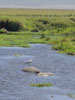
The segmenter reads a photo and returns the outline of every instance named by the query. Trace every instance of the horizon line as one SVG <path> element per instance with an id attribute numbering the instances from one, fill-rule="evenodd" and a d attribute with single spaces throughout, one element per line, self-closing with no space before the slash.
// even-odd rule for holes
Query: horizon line
<path id="1" fill-rule="evenodd" d="M 41 8 L 29 7 L 31 8 L 27 7 L 0 7 L 0 9 L 25 9 L 29 10 L 27 9 L 32 10 L 75 10 L 75 8 Z"/>

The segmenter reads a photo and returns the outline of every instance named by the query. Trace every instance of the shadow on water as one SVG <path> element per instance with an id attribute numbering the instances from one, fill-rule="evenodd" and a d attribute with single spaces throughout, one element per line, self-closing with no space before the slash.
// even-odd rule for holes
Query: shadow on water
<path id="1" fill-rule="evenodd" d="M 73 100 L 72 98 L 68 97 L 68 94 L 71 93 L 75 94 L 75 56 L 70 56 L 62 54 L 55 53 L 57 52 L 53 50 L 51 50 L 51 45 L 39 44 L 31 44 L 31 48 L 27 48 L 11 47 L 0 47 L 0 100 Z M 38 68 L 42 71 L 48 72 L 52 72 L 56 75 L 49 77 L 39 77 L 34 74 L 28 73 L 26 73 L 22 72 L 22 69 L 28 66 L 34 66 Z M 28 86 L 32 83 L 51 83 L 55 84 L 51 87 L 44 87 L 42 88 L 32 87 Z M 25 64 L 26 61 L 32 59 L 32 62 L 29 64 Z"/>

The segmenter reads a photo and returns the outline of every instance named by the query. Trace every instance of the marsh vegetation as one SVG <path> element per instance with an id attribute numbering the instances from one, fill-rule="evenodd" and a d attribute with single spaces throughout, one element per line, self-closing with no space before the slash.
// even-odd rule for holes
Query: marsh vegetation
<path id="1" fill-rule="evenodd" d="M 54 84 L 50 83 L 38 83 L 34 84 L 30 84 L 31 87 L 50 87 Z"/>
<path id="2" fill-rule="evenodd" d="M 52 44 L 53 46 L 52 48 L 61 52 L 61 53 L 65 53 L 71 55 L 75 55 L 75 11 L 73 10 L 46 10 L 30 9 L 0 9 L 0 46 L 14 46 L 29 47 L 29 43 L 39 43 Z"/>

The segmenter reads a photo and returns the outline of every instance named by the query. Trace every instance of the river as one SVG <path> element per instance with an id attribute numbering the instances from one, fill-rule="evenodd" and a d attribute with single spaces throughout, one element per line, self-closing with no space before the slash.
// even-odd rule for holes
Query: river
<path id="1" fill-rule="evenodd" d="M 73 100 L 72 98 L 68 97 L 68 94 L 71 93 L 75 94 L 75 56 L 70 56 L 63 54 L 56 53 L 56 51 L 52 50 L 50 45 L 40 44 L 31 44 L 31 48 L 27 48 L 13 47 L 0 47 L 0 100 Z M 26 73 L 22 71 L 23 68 L 28 66 L 32 66 L 36 67 L 42 71 L 49 72 L 53 72 L 54 74 L 54 76 L 45 77 L 41 77 L 37 76 L 33 73 Z M 51 87 L 45 87 L 41 88 L 35 87 L 30 87 L 30 84 L 33 83 L 50 83 L 48 82 L 53 83 L 53 86 Z M 26 64 L 24 63 L 30 59 L 32 59 L 32 63 L 28 64 Z"/>

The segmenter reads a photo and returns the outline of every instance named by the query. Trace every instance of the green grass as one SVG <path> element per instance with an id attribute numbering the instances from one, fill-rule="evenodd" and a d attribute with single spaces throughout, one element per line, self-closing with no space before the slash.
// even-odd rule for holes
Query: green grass
<path id="1" fill-rule="evenodd" d="M 50 83 L 38 83 L 34 84 L 30 84 L 31 87 L 50 87 L 54 84 Z"/>
<path id="2" fill-rule="evenodd" d="M 45 10 L 47 9 L 43 10 L 36 10 L 30 9 L 32 10 L 28 9 L 0 9 L 0 21 L 8 25 L 4 25 L 3 23 L 3 28 L 7 28 L 7 29 L 12 31 L 16 30 L 16 27 L 18 31 L 31 32 L 33 32 L 34 35 L 35 31 L 37 35 L 39 31 L 40 33 L 42 32 L 46 34 L 47 35 L 66 35 L 64 36 L 70 35 L 74 35 L 75 37 L 75 27 L 74 29 L 75 25 L 75 10 Z M 21 28 L 25 27 L 24 28 L 23 30 L 19 29 L 18 28 L 18 27 Z M 8 26 L 14 26 L 10 28 Z M 15 26 L 14 24 L 15 22 Z M 0 26 L 1 28 L 1 24 Z M 11 23 L 13 24 L 10 24 Z"/>
<path id="3" fill-rule="evenodd" d="M 28 38 L 28 36 L 24 35 L 23 37 L 22 35 L 17 35 L 17 36 L 16 35 L 0 35 L 0 46 L 19 46 L 19 47 L 29 47 L 28 40 L 30 37 Z M 28 39 L 27 38 L 28 38 Z"/>
<path id="4" fill-rule="evenodd" d="M 64 53 L 70 55 L 75 55 L 75 42 L 73 38 L 71 37 L 61 37 L 63 36 L 59 37 L 58 36 L 56 37 L 52 37 L 46 36 L 45 38 L 41 38 L 41 35 L 37 35 L 40 37 L 38 38 L 36 38 L 36 35 L 28 34 L 30 35 L 25 34 L 27 35 L 6 35 L 2 34 L 4 35 L 0 35 L 0 46 L 11 46 L 26 47 L 30 47 L 30 45 L 28 44 L 32 43 L 36 44 L 35 43 L 47 44 L 49 44 L 53 45 L 52 48 L 59 51 L 59 52 Z"/>
<path id="5" fill-rule="evenodd" d="M 52 48 L 59 51 L 59 52 L 64 53 L 70 55 L 75 55 L 75 10 L 50 10 L 42 9 L 44 10 L 32 9 L 0 9 L 0 46 L 13 46 L 26 47 L 30 47 L 29 43 L 35 43 L 48 44 L 52 44 L 53 46 Z M 37 38 L 38 37 L 40 38 Z"/>
<path id="6" fill-rule="evenodd" d="M 59 51 L 59 52 L 64 53 L 70 55 L 75 55 L 75 45 L 73 41 L 72 42 L 71 38 L 67 37 L 69 38 L 66 37 L 64 38 L 62 40 L 62 37 L 59 41 L 57 38 L 57 43 L 53 45 L 53 47 L 52 48 Z"/>

